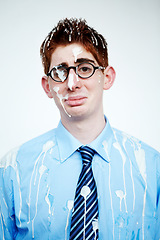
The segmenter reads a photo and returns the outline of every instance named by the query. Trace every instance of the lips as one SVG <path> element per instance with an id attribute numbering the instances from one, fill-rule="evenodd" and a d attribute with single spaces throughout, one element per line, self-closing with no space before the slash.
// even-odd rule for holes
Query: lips
<path id="1" fill-rule="evenodd" d="M 87 97 L 79 96 L 70 96 L 70 98 L 69 96 L 67 100 L 64 101 L 68 104 L 66 105 L 68 105 L 72 107 L 77 106 L 83 105 L 86 101 Z"/>

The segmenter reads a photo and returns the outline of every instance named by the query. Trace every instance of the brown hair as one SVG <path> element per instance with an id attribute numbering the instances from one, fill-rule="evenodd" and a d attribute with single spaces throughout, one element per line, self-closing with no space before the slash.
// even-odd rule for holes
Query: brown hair
<path id="1" fill-rule="evenodd" d="M 42 63 L 44 67 L 44 71 L 46 75 L 47 74 L 49 70 L 51 58 L 51 56 L 54 51 L 57 47 L 61 45 L 64 46 L 69 45 L 67 44 L 77 43 L 81 44 L 84 48 L 92 54 L 98 63 L 100 65 L 104 67 L 108 67 L 108 56 L 107 43 L 103 36 L 97 32 L 97 31 L 92 28 L 88 26 L 85 20 L 79 19 L 74 18 L 70 19 L 65 18 L 64 20 L 60 20 L 57 25 L 58 26 L 54 27 L 52 31 L 51 31 L 43 42 L 40 49 L 40 54 L 42 59 Z"/>

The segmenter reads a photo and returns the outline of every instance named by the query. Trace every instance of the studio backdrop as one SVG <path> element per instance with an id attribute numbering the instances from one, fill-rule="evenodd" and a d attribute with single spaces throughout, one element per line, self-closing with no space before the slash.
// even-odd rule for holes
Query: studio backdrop
<path id="1" fill-rule="evenodd" d="M 40 45 L 44 39 L 61 18 L 69 17 L 85 18 L 89 25 L 93 27 L 105 37 L 108 43 L 109 55 L 109 64 L 115 68 L 116 72 L 116 79 L 113 87 L 104 93 L 104 111 L 112 126 L 138 138 L 160 151 L 160 43 L 160 0 L 116 0 L 112 1 L 106 0 L 57 1 L 53 0 L 26 0 L 0 0 L 0 76 L 0 157 L 13 148 L 57 126 L 60 117 L 57 109 L 53 101 L 46 96 L 41 86 L 41 78 L 44 74 L 39 53 Z"/>

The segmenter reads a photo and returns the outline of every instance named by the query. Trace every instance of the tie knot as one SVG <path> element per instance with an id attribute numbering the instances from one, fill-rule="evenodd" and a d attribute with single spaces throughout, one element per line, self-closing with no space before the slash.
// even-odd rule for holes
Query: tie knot
<path id="1" fill-rule="evenodd" d="M 82 157 L 83 164 L 87 165 L 91 165 L 93 157 L 95 153 L 95 150 L 87 146 L 83 146 L 78 149 L 78 150 L 80 153 Z"/>

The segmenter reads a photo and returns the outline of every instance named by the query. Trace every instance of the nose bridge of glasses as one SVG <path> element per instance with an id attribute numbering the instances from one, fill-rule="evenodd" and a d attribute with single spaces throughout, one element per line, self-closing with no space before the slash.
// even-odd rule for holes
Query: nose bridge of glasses
<path id="1" fill-rule="evenodd" d="M 76 75 L 77 73 L 77 69 L 76 71 L 77 67 L 75 66 L 71 66 L 67 68 L 68 74 L 69 75 L 71 69 L 73 69 Z"/>

